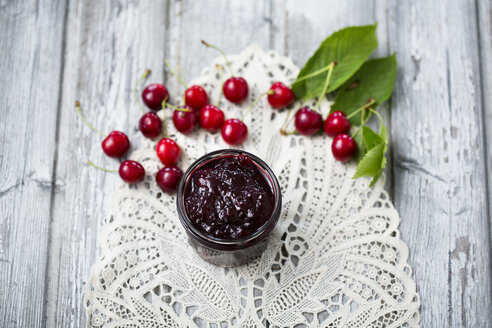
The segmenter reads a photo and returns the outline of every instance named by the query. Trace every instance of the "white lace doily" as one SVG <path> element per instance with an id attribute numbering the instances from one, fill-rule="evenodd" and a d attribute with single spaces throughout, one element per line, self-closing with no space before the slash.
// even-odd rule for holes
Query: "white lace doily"
<path id="1" fill-rule="evenodd" d="M 267 249 L 259 259 L 247 265 L 228 269 L 214 266 L 202 260 L 188 244 L 186 234 L 177 217 L 175 196 L 162 193 L 155 182 L 154 175 L 161 166 L 154 151 L 155 143 L 148 141 L 130 156 L 144 165 L 147 174 L 145 181 L 135 185 L 122 184 L 113 196 L 111 207 L 100 241 L 103 257 L 92 267 L 85 299 L 88 326 L 95 327 L 419 327 L 419 300 L 407 261 L 409 248 L 398 237 L 399 216 L 382 187 L 382 181 L 370 189 L 368 179 L 352 180 L 356 165 L 336 162 L 330 152 L 331 139 L 325 136 L 280 136 L 279 131 L 287 112 L 270 109 L 265 96 L 245 120 L 250 134 L 242 147 L 264 159 L 276 174 L 281 185 L 284 205 L 281 217 Z M 222 106 L 227 118 L 240 117 L 242 113 L 260 93 L 268 89 L 272 82 L 281 81 L 288 84 L 295 79 L 299 69 L 290 60 L 271 51 L 266 53 L 256 46 L 250 46 L 239 55 L 230 57 L 234 71 L 248 81 L 250 88 L 248 100 L 239 107 L 223 99 Z M 212 134 L 199 130 L 187 136 L 177 133 L 170 126 L 171 134 L 184 151 L 179 165 L 184 171 L 193 160 L 211 151 L 227 147 L 218 134 Z M 223 78 L 217 71 L 216 64 L 224 65 L 224 60 L 219 58 L 192 83 L 204 86 L 213 101 L 217 101 Z M 329 110 L 329 102 L 325 101 L 321 106 L 324 118 Z"/>

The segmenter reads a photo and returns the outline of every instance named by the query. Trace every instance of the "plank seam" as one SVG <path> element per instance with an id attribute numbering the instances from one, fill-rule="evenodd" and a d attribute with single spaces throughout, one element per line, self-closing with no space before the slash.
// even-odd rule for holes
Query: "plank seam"
<path id="1" fill-rule="evenodd" d="M 169 52 L 170 46 L 170 22 L 171 18 L 170 11 L 170 1 L 166 1 L 164 10 L 166 19 L 165 24 L 165 28 L 164 35 L 165 39 L 164 46 L 164 59 L 168 59 Z M 163 71 L 161 72 L 163 79 L 163 81 L 167 81 L 168 76 L 167 71 L 165 66 L 163 66 Z"/>
<path id="2" fill-rule="evenodd" d="M 69 3 L 65 3 L 65 7 L 62 27 L 63 31 L 61 51 L 61 65 L 59 73 L 59 81 L 57 105 L 55 139 L 55 148 L 53 157 L 52 174 L 51 188 L 50 203 L 48 231 L 48 242 L 46 252 L 46 257 L 44 286 L 43 307 L 42 316 L 44 320 L 44 326 L 46 327 L 47 319 L 46 321 L 48 304 L 49 284 L 49 270 L 51 263 L 51 252 L 52 242 L 53 224 L 54 202 L 56 190 L 57 169 L 60 128 L 60 120 L 62 104 L 63 86 L 63 78 L 65 66 L 66 45 L 67 33 L 67 27 L 69 8 Z M 55 319 L 55 326 L 56 324 L 56 317 Z"/>

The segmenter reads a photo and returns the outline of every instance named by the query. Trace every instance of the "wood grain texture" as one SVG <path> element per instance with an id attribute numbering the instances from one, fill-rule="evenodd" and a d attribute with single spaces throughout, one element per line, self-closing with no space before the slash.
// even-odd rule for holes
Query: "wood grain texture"
<path id="1" fill-rule="evenodd" d="M 186 0 L 173 2 L 171 13 L 171 38 L 172 44 L 169 45 L 169 57 L 174 65 L 180 63 L 189 81 L 198 75 L 205 66 L 220 55 L 216 50 L 206 47 L 201 43 L 202 39 L 223 49 L 226 53 L 235 54 L 254 42 L 264 49 L 270 49 L 271 22 L 270 1 L 266 0 L 257 1 L 253 4 L 248 2 L 235 0 L 231 1 L 214 0 L 210 1 L 194 1 Z"/>
<path id="2" fill-rule="evenodd" d="M 45 291 L 45 271 L 48 257 L 50 218 L 52 198 L 56 188 L 63 187 L 63 182 L 54 181 L 54 155 L 56 151 L 56 139 L 60 76 L 62 68 L 62 47 L 65 6 L 63 1 L 9 1 L 0 5 L 0 87 L 1 91 L 0 102 L 1 113 L 0 126 L 0 281 L 0 327 L 30 327 L 39 326 L 43 323 Z"/>
<path id="3" fill-rule="evenodd" d="M 492 320 L 490 278 L 490 247 L 482 114 L 479 51 L 476 8 L 474 1 L 418 1 L 414 2 L 391 2 L 389 11 L 390 48 L 398 52 L 399 69 L 392 104 L 392 124 L 394 189 L 393 200 L 402 217 L 400 229 L 410 248 L 410 260 L 422 302 L 421 314 L 423 327 L 490 327 Z"/>
<path id="4" fill-rule="evenodd" d="M 90 268 L 100 254 L 97 250 L 97 242 L 102 220 L 108 211 L 110 196 L 120 182 L 118 175 L 99 171 L 86 164 L 88 159 L 108 168 L 118 168 L 119 161 L 105 156 L 101 148 L 101 136 L 84 126 L 75 112 L 74 101 L 79 99 L 87 119 L 102 131 L 121 130 L 128 134 L 133 149 L 137 149 L 141 136 L 136 123 L 142 114 L 133 101 L 133 86 L 145 69 L 150 68 L 153 72 L 148 82 L 162 82 L 166 36 L 167 3 L 163 1 L 140 1 L 131 2 L 109 1 L 71 1 L 69 8 L 66 36 L 65 68 L 63 79 L 62 111 L 60 117 L 60 135 L 58 149 L 56 177 L 64 181 L 65 188 L 54 196 L 53 218 L 47 291 L 47 327 L 85 327 L 85 310 L 82 302 Z"/>
<path id="5" fill-rule="evenodd" d="M 492 195 L 491 189 L 492 185 L 492 177 L 491 173 L 492 167 L 492 94 L 492 32 L 492 1 L 476 1 L 477 6 L 478 28 L 480 56 L 481 84 L 481 91 L 483 107 L 483 124 L 485 135 L 485 151 L 486 167 L 488 199 L 489 233 L 489 243 L 492 248 Z M 491 250 L 491 258 L 492 256 L 492 249 Z M 492 258 L 491 263 L 492 266 Z"/>

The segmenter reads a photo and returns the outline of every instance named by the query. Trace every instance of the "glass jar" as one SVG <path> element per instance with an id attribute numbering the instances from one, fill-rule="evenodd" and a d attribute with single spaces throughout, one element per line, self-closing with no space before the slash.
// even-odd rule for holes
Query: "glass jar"
<path id="1" fill-rule="evenodd" d="M 188 169 L 185 173 L 178 188 L 177 197 L 177 209 L 179 218 L 185 229 L 189 238 L 189 242 L 199 255 L 205 260 L 219 266 L 230 267 L 236 266 L 244 264 L 257 257 L 265 250 L 268 243 L 268 238 L 275 226 L 280 216 L 282 204 L 280 186 L 273 172 L 265 162 L 256 156 L 243 150 L 229 149 L 224 149 L 209 153 L 195 161 Z M 273 211 L 268 219 L 258 230 L 247 236 L 239 239 L 220 239 L 207 234 L 196 226 L 187 213 L 185 205 L 185 193 L 187 186 L 196 170 L 204 165 L 220 158 L 237 156 L 243 154 L 247 155 L 259 169 L 270 186 L 274 197 Z"/>

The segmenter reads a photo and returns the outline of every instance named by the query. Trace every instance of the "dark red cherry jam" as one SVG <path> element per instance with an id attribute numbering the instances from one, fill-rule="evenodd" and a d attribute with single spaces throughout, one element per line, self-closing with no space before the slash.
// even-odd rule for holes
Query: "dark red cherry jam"
<path id="1" fill-rule="evenodd" d="M 207 234 L 217 238 L 226 239 L 237 239 L 245 237 L 257 231 L 269 218 L 273 212 L 274 202 L 274 194 L 265 174 L 252 160 L 248 155 L 244 154 L 237 155 L 226 155 L 205 164 L 195 171 L 184 192 L 186 212 L 196 227 Z"/>
<path id="2" fill-rule="evenodd" d="M 260 255 L 266 247 L 268 239 L 280 216 L 281 208 L 281 196 L 279 184 L 272 170 L 259 158 L 245 151 L 232 149 L 224 149 L 207 154 L 196 161 L 188 168 L 179 185 L 177 199 L 177 206 L 179 218 L 188 235 L 190 243 L 202 258 L 212 263 L 223 266 L 235 266 L 246 263 Z"/>

